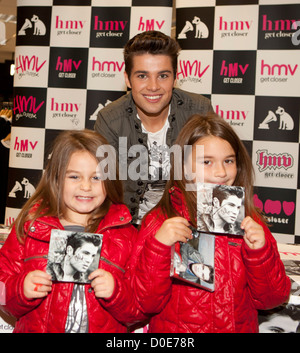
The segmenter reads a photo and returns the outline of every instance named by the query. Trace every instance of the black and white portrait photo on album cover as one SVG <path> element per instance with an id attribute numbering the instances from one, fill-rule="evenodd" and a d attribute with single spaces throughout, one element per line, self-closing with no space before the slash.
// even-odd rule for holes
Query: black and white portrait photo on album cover
<path id="1" fill-rule="evenodd" d="M 239 186 L 233 186 L 203 183 L 197 183 L 197 227 L 198 231 L 221 234 L 244 235 L 244 232 L 241 228 L 241 223 L 245 216 L 244 199 L 245 195 L 244 188 Z"/>
<path id="2" fill-rule="evenodd" d="M 80 283 L 89 283 L 88 275 L 98 268 L 102 243 L 102 235 L 97 234 L 72 231 L 66 231 L 55 229 L 51 231 L 51 237 L 50 241 L 47 266 L 46 270 L 52 277 L 53 281 L 71 282 Z"/>

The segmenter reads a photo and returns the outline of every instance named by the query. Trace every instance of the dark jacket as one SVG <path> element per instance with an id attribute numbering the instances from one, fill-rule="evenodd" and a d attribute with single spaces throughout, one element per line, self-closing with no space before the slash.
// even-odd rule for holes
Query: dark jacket
<path id="1" fill-rule="evenodd" d="M 139 204 L 144 195 L 146 186 L 149 181 L 148 174 L 144 174 L 140 173 L 140 178 L 136 180 L 131 180 L 128 176 L 127 172 L 130 164 L 134 161 L 136 156 L 131 156 L 128 151 L 132 145 L 144 145 L 148 151 L 147 140 L 147 134 L 142 132 L 141 122 L 137 117 L 137 110 L 131 93 L 128 93 L 104 108 L 99 113 L 94 128 L 98 132 L 105 137 L 108 141 L 117 151 L 120 163 L 121 178 L 124 182 L 124 200 L 128 207 L 133 218 L 133 224 L 137 220 Z M 167 132 L 166 142 L 169 147 L 173 145 L 181 129 L 190 116 L 194 114 L 206 114 L 213 111 L 210 100 L 199 94 L 191 93 L 175 88 L 173 91 L 169 121 L 170 126 Z M 119 137 L 127 137 L 127 147 L 123 151 L 119 151 Z M 121 176 L 126 174 L 126 177 Z"/>

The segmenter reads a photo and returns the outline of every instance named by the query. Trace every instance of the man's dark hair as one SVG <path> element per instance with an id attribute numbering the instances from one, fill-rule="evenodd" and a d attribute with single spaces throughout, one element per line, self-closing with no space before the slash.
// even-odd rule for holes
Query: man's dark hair
<path id="1" fill-rule="evenodd" d="M 174 73 L 174 79 L 176 78 L 177 66 L 177 59 L 180 48 L 178 43 L 175 40 L 161 32 L 157 31 L 146 31 L 136 35 L 128 41 L 124 48 L 125 71 L 130 79 L 133 63 L 133 57 L 137 55 L 149 54 L 154 55 L 166 55 L 170 57 L 172 62 L 172 66 Z"/>
<path id="2" fill-rule="evenodd" d="M 74 232 L 67 238 L 67 243 L 66 247 L 70 245 L 73 249 L 74 251 L 81 246 L 86 243 L 91 243 L 95 246 L 97 247 L 100 245 L 101 241 L 100 237 L 99 237 L 95 235 L 90 235 Z"/>
<path id="3" fill-rule="evenodd" d="M 235 186 L 227 186 L 219 185 L 213 188 L 213 197 L 217 197 L 217 198 L 220 202 L 221 205 L 223 201 L 223 200 L 233 195 L 238 197 L 238 198 L 242 199 L 244 195 L 243 189 L 241 187 Z"/>

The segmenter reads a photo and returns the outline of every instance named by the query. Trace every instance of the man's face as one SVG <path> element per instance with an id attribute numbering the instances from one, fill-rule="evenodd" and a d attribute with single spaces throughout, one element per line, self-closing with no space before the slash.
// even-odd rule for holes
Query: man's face
<path id="1" fill-rule="evenodd" d="M 203 264 L 199 263 L 196 263 L 192 264 L 192 270 L 196 276 L 202 280 L 207 281 L 209 281 L 210 275 L 210 271 L 209 267 Z"/>
<path id="2" fill-rule="evenodd" d="M 165 118 L 167 115 L 172 95 L 172 91 L 174 87 L 175 83 L 174 75 L 171 58 L 169 56 L 163 55 L 142 54 L 134 56 L 132 70 L 129 78 L 125 71 L 125 80 L 127 85 L 132 91 L 132 95 L 136 105 L 139 116 L 141 120 L 147 119 L 146 122 L 150 119 Z"/>
<path id="3" fill-rule="evenodd" d="M 226 223 L 233 224 L 236 220 L 240 211 L 241 205 L 243 200 L 234 195 L 232 195 L 225 199 L 223 200 L 220 208 L 218 212 L 219 215 Z"/>
<path id="4" fill-rule="evenodd" d="M 70 261 L 71 266 L 77 271 L 80 272 L 86 272 L 92 263 L 97 253 L 98 248 L 94 245 L 93 244 L 88 242 L 88 243 L 83 244 L 81 247 L 77 248 L 75 252 L 71 258 Z"/>
<path id="5" fill-rule="evenodd" d="M 296 333 L 299 323 L 299 321 L 292 318 L 288 316 L 278 314 L 274 314 L 270 316 L 269 320 L 259 325 L 259 332 L 262 333 Z"/>

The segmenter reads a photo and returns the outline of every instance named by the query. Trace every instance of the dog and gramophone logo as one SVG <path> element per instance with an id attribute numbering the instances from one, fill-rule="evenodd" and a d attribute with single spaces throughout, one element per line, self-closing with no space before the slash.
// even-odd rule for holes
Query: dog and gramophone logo
<path id="1" fill-rule="evenodd" d="M 300 97 L 275 97 L 257 96 L 255 99 L 255 124 L 254 139 L 257 140 L 280 141 L 285 142 L 293 142 L 298 143 L 299 139 L 299 115 Z"/>
<path id="2" fill-rule="evenodd" d="M 50 39 L 51 12 L 51 7 L 26 7 L 18 6 L 17 9 L 17 31 L 16 46 L 27 45 L 48 46 Z"/>
<path id="3" fill-rule="evenodd" d="M 98 115 L 101 110 L 105 107 L 125 94 L 125 91 L 115 91 L 93 90 L 87 90 L 87 94 L 86 113 L 85 127 L 93 130 Z"/>
<path id="4" fill-rule="evenodd" d="M 42 170 L 25 169 L 17 168 L 9 168 L 9 174 L 7 202 L 8 207 L 18 208 L 28 200 L 32 196 L 35 191 L 38 182 L 42 175 Z"/>
<path id="5" fill-rule="evenodd" d="M 214 7 L 202 7 L 200 8 L 178 8 L 176 11 L 176 37 L 182 49 L 213 49 L 214 27 Z"/>

